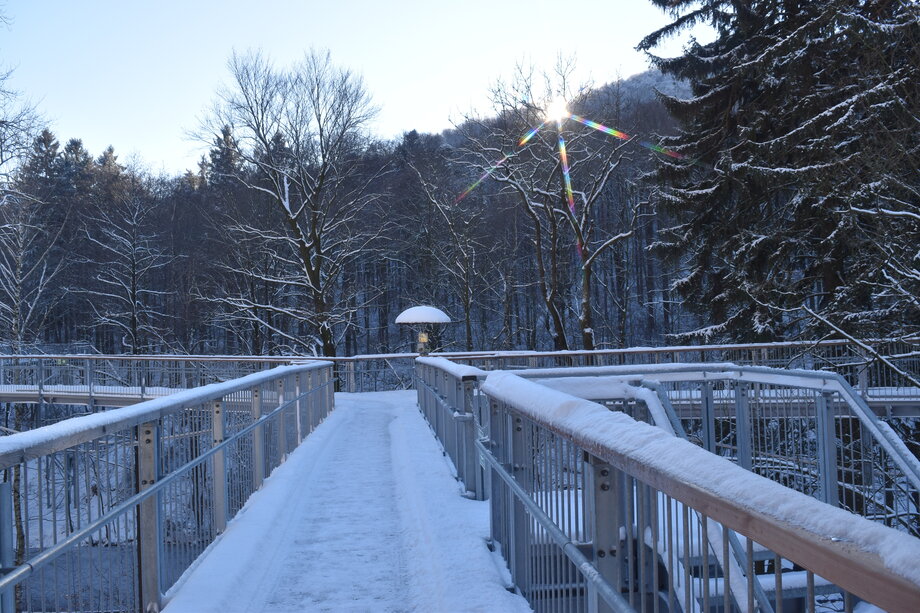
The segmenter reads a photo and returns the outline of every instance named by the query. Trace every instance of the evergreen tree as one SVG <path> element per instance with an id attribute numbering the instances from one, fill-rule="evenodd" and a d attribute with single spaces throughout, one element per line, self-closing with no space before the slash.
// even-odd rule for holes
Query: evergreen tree
<path id="1" fill-rule="evenodd" d="M 863 324 L 871 322 L 875 334 L 898 329 L 903 310 L 893 311 L 892 286 L 881 284 L 882 265 L 894 250 L 886 235 L 894 224 L 902 235 L 917 237 L 917 175 L 918 97 L 917 4 L 905 1 L 867 2 L 857 0 L 799 1 L 651 0 L 676 15 L 674 22 L 647 37 L 639 48 L 650 50 L 662 39 L 702 21 L 716 29 L 716 39 L 706 45 L 692 40 L 680 58 L 653 58 L 661 70 L 690 81 L 694 95 L 687 99 L 663 96 L 666 106 L 682 123 L 682 132 L 664 143 L 696 163 L 663 162 L 658 177 L 669 185 L 664 202 L 677 221 L 667 232 L 664 246 L 685 265 L 685 275 L 675 284 L 690 304 L 698 306 L 711 323 L 696 334 L 744 340 L 769 340 L 800 332 L 831 320 L 859 332 L 869 333 Z M 819 314 L 816 319 L 799 317 L 803 312 Z M 916 322 L 916 291 L 912 292 Z M 880 209 L 894 210 L 885 218 Z"/>

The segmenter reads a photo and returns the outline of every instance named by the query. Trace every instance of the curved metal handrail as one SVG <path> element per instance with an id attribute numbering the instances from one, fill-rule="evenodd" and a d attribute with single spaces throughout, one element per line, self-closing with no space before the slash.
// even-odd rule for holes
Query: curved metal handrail
<path id="1" fill-rule="evenodd" d="M 880 421 L 866 402 L 840 374 L 826 371 L 815 371 L 738 365 L 729 363 L 710 364 L 677 364 L 537 369 L 507 371 L 527 379 L 585 376 L 613 378 L 641 382 L 735 381 L 739 382 L 769 384 L 806 389 L 818 392 L 837 393 L 855 415 L 903 472 L 914 488 L 920 491 L 920 462 L 888 425 Z"/>

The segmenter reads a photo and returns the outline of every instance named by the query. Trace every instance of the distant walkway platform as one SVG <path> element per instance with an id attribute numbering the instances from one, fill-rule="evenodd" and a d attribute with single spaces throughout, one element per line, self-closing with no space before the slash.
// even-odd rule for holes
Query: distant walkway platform
<path id="1" fill-rule="evenodd" d="M 40 389 L 35 385 L 9 385 L 0 385 L 0 403 L 35 403 L 40 400 L 49 404 L 91 405 L 115 408 L 129 406 L 147 400 L 169 395 L 184 390 L 167 387 L 148 387 L 108 386 L 66 385 L 46 385 Z"/>
<path id="2" fill-rule="evenodd" d="M 336 409 L 271 476 L 224 532 L 168 594 L 165 613 L 337 611 L 530 611 L 525 600 L 505 589 L 510 582 L 503 560 L 485 546 L 489 531 L 488 503 L 466 499 L 431 431 L 417 409 L 415 391 L 396 391 L 355 394 L 336 393 Z"/>

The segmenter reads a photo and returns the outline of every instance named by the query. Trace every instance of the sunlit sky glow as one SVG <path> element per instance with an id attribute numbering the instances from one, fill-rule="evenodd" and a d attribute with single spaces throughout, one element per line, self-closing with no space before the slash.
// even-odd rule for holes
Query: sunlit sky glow
<path id="1" fill-rule="evenodd" d="M 488 88 L 499 78 L 510 78 L 518 62 L 549 70 L 560 54 L 577 58 L 577 79 L 601 84 L 647 70 L 646 59 L 633 48 L 645 34 L 667 23 L 668 18 L 646 0 L 568 0 L 563 11 L 556 0 L 511 1 L 363 0 L 330 2 L 282 0 L 160 0 L 156 2 L 125 0 L 9 0 L 2 9 L 12 23 L 0 33 L 3 65 L 14 70 L 11 86 L 35 103 L 61 142 L 79 137 L 94 156 L 111 143 L 122 162 L 138 157 L 154 171 L 178 172 L 195 167 L 206 147 L 187 135 L 197 128 L 218 87 L 228 79 L 226 61 L 233 50 L 262 49 L 280 66 L 290 65 L 311 47 L 331 49 L 333 61 L 361 74 L 381 111 L 371 129 L 380 138 L 392 138 L 412 129 L 430 132 L 442 131 L 468 111 L 488 112 Z M 663 49 L 666 56 L 680 51 L 677 42 Z"/>

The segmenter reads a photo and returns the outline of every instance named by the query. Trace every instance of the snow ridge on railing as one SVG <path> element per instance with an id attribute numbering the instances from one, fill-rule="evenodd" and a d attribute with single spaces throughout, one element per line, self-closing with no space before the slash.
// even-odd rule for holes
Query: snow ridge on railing
<path id="1" fill-rule="evenodd" d="M 823 598 L 837 599 L 851 609 L 853 593 L 895 611 L 920 600 L 920 540 L 825 502 L 826 489 L 834 499 L 848 483 L 835 481 L 832 456 L 834 431 L 860 422 L 892 461 L 904 444 L 885 423 L 881 422 L 842 376 L 836 373 L 737 366 L 731 363 L 640 365 L 491 371 L 486 377 L 437 357 L 417 359 L 421 408 L 452 459 L 471 441 L 484 461 L 479 470 L 458 470 L 458 477 L 470 490 L 484 491 L 492 502 L 493 539 L 507 560 L 516 584 L 534 605 L 545 608 L 578 588 L 606 592 L 575 551 L 594 546 L 593 562 L 614 591 L 630 592 L 630 601 L 654 597 L 636 586 L 668 579 L 668 599 L 686 595 L 682 610 L 703 610 L 712 605 L 745 610 L 744 596 L 763 610 L 771 610 L 770 600 L 800 597 L 795 590 L 804 591 L 812 606 Z M 701 405 L 725 427 L 741 428 L 742 421 L 789 417 L 791 426 L 822 429 L 830 438 L 817 456 L 831 467 L 817 498 L 755 473 L 749 463 L 738 463 L 669 433 L 669 423 L 683 429 L 675 405 L 698 427 Z M 644 573 L 639 535 L 645 530 L 645 542 L 666 566 L 634 584 L 617 573 L 622 564 Z M 569 562 L 579 569 L 581 583 L 561 582 L 539 569 Z M 776 553 L 771 566 L 754 572 L 753 541 Z M 457 437 L 458 420 L 475 414 L 479 438 Z M 663 427 L 654 427 L 586 399 L 603 400 Z M 702 550 L 710 551 L 717 569 L 707 582 L 706 564 L 692 561 Z M 722 452 L 743 457 L 740 440 L 719 443 Z M 903 486 L 912 481 L 912 456 L 897 464 L 904 472 Z M 792 574 L 784 558 L 811 570 Z M 479 390 L 459 395 L 460 385 L 480 384 Z M 510 502 L 509 495 L 521 502 L 531 519 Z M 551 534 L 557 554 L 544 549 Z M 770 449 L 756 447 L 755 463 Z M 542 524 L 554 520 L 563 532 Z M 746 545 L 732 531 L 748 536 Z M 516 526 L 539 525 L 520 532 Z M 740 445 L 734 452 L 723 446 Z"/>
<path id="2" fill-rule="evenodd" d="M 586 452 L 610 463 L 677 500 L 690 503 L 681 492 L 693 490 L 693 507 L 705 509 L 707 515 L 729 528 L 752 536 L 775 551 L 881 606 L 907 602 L 920 596 L 920 540 L 824 503 L 746 470 L 687 441 L 676 438 L 656 427 L 636 421 L 624 414 L 612 411 L 596 403 L 554 390 L 509 372 L 495 372 L 487 376 L 481 390 L 495 402 L 503 404 L 535 425 L 556 433 Z M 800 538 L 819 548 L 821 552 L 792 551 L 782 545 Z M 879 577 L 872 569 L 874 558 L 880 560 L 886 569 L 901 579 Z M 865 591 L 865 582 L 854 581 L 856 575 L 878 581 L 869 595 Z M 636 394 L 625 385 L 616 389 L 625 398 L 635 398 Z M 739 519 L 739 513 L 748 518 L 755 517 L 767 524 L 759 524 Z M 840 567 L 840 561 L 853 559 L 852 569 Z"/>
<path id="3" fill-rule="evenodd" d="M 833 372 L 775 368 L 756 366 L 741 366 L 729 363 L 701 364 L 670 364 L 517 370 L 507 371 L 523 377 L 546 379 L 543 384 L 558 385 L 548 382 L 550 377 L 566 378 L 575 377 L 580 378 L 572 385 L 590 390 L 593 377 L 594 387 L 610 385 L 610 381 L 602 382 L 600 378 L 622 379 L 636 382 L 647 381 L 657 382 L 680 381 L 733 381 L 786 386 L 839 394 L 856 416 L 891 457 L 916 489 L 920 492 L 920 462 L 888 425 L 878 419 L 866 402 L 841 375 Z"/>
<path id="4" fill-rule="evenodd" d="M 316 361 L 306 364 L 282 366 L 252 374 L 233 380 L 181 391 L 170 395 L 141 402 L 131 406 L 69 419 L 50 425 L 0 438 L 0 470 L 21 462 L 48 454 L 63 448 L 90 440 L 99 434 L 130 427 L 194 405 L 202 404 L 240 390 L 246 389 L 286 375 L 329 367 L 329 362 Z"/>

